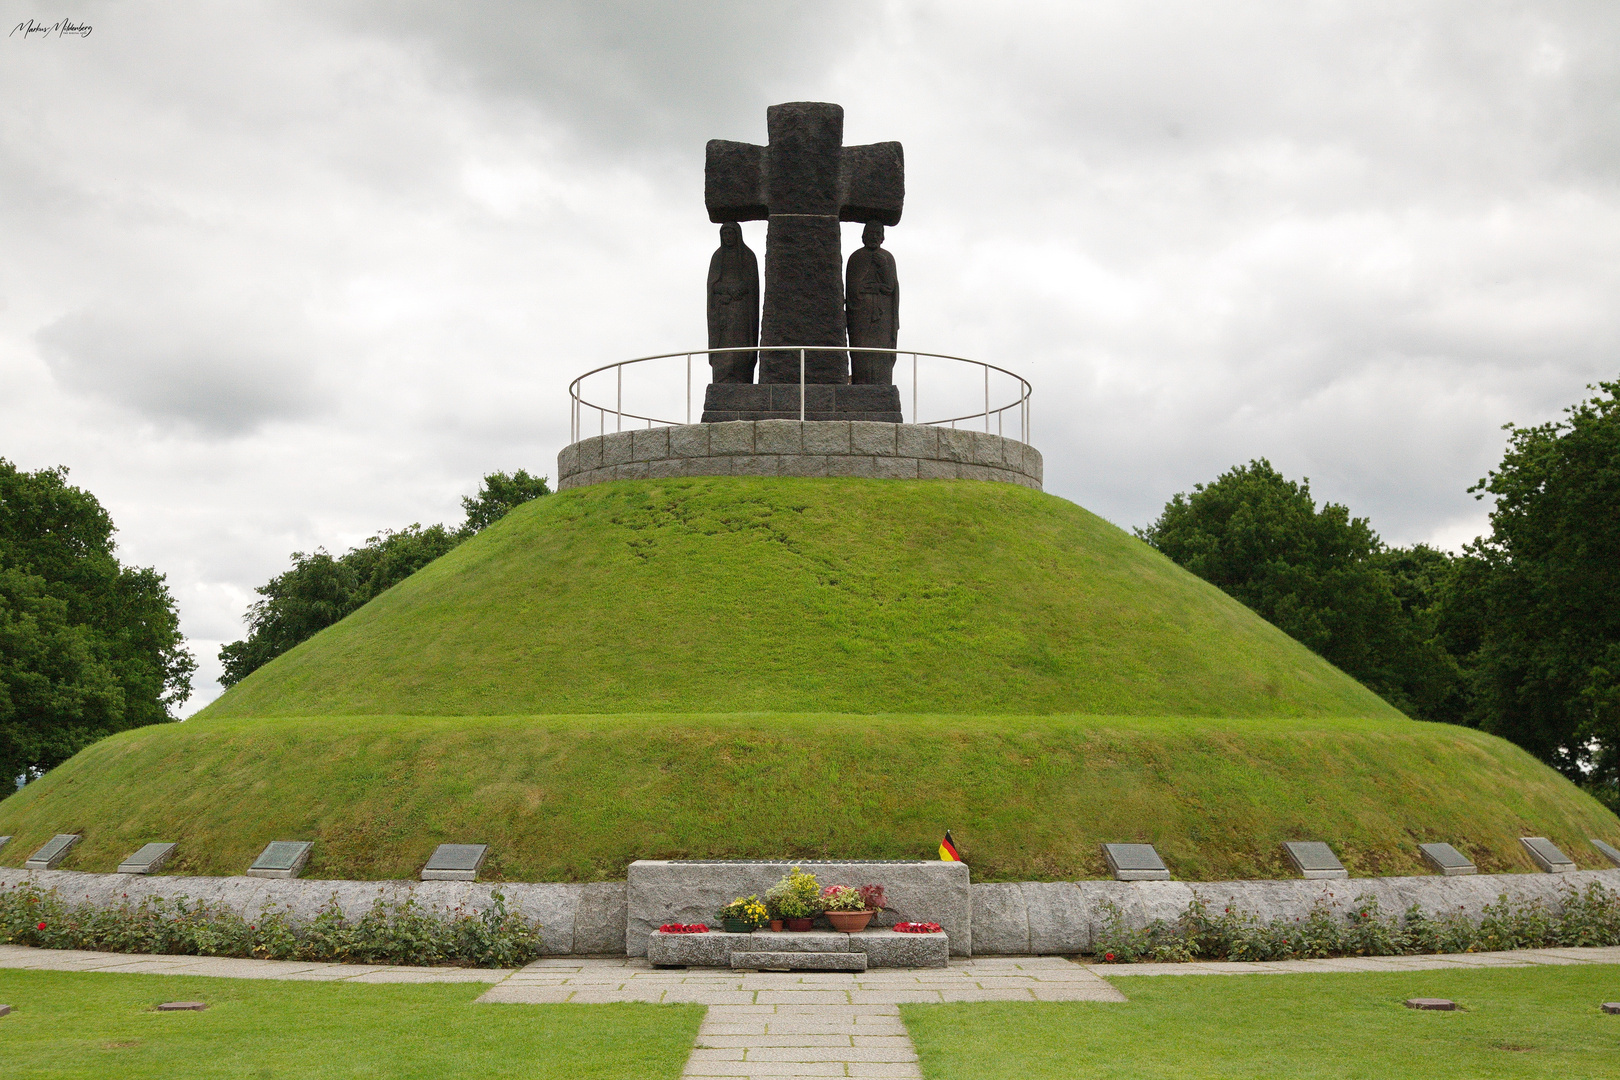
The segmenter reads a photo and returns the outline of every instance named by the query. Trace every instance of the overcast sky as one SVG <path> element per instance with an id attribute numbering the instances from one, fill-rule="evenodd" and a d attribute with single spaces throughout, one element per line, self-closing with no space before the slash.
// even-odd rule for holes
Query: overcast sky
<path id="1" fill-rule="evenodd" d="M 1388 542 L 1457 545 L 1483 531 L 1486 508 L 1464 490 L 1501 459 L 1504 422 L 1541 423 L 1620 370 L 1620 3 L 1352 2 L 714 3 L 74 4 L 74 11 L 0 0 L 0 454 L 26 469 L 62 464 L 114 514 L 123 559 L 167 573 L 202 668 L 188 713 L 217 695 L 218 646 L 241 636 L 244 608 L 294 550 L 342 550 L 389 526 L 460 520 L 459 500 L 493 469 L 551 474 L 568 435 L 567 380 L 610 361 L 704 343 L 704 274 L 718 235 L 703 211 L 703 146 L 709 137 L 764 142 L 766 106 L 791 99 L 841 102 L 849 143 L 896 139 L 905 145 L 907 208 L 887 239 L 903 282 L 901 345 L 980 358 L 1020 371 L 1035 384 L 1034 441 L 1046 458 L 1047 489 L 1127 527 L 1149 522 L 1170 495 L 1257 456 L 1369 519 Z M 70 14 L 89 36 L 27 35 L 11 28 Z M 745 239 L 763 255 L 763 223 L 750 223 Z M 651 406 L 680 415 L 675 391 Z"/>

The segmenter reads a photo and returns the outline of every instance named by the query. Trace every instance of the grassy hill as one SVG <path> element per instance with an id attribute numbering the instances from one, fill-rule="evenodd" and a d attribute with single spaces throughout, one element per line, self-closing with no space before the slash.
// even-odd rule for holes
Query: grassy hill
<path id="1" fill-rule="evenodd" d="M 1078 713 L 1123 715 L 1399 717 L 1386 703 L 1238 603 L 1113 526 L 1066 500 L 1006 484 L 815 479 L 697 478 L 589 486 L 532 502 L 343 620 L 251 675 L 200 714 L 202 718 L 347 714 L 440 716 L 647 712 Z"/>
<path id="2" fill-rule="evenodd" d="M 1106 876 L 1098 845 L 1106 840 L 1155 842 L 1179 878 L 1194 880 L 1290 876 L 1278 847 L 1286 839 L 1327 839 L 1355 874 L 1423 873 L 1415 844 L 1445 839 L 1472 853 L 1482 870 L 1533 870 L 1516 838 L 1545 834 L 1589 869 L 1602 866 L 1586 837 L 1620 843 L 1620 820 L 1517 747 L 1477 731 L 1398 719 L 1255 719 L 1029 716 L 624 715 L 509 717 L 344 717 L 204 720 L 132 730 L 99 742 L 0 805 L 0 834 L 16 833 L 0 864 L 15 867 L 56 831 L 85 833 L 64 868 L 105 871 L 147 840 L 178 840 L 177 872 L 239 874 L 270 839 L 315 839 L 308 877 L 413 878 L 438 842 L 491 843 L 486 876 L 519 880 L 617 879 L 635 857 L 931 858 L 944 828 L 952 828 L 977 880 L 1051 880 Z"/>

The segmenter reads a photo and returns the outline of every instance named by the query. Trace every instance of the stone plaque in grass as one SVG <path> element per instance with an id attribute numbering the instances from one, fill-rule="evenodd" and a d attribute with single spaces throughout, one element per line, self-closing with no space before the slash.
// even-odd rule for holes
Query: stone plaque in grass
<path id="1" fill-rule="evenodd" d="M 5 1004 L 0 1004 L 0 1016 L 4 1016 L 10 1014 L 12 1010 L 12 1006 Z M 1616 1006 L 1616 1010 L 1620 1012 L 1620 1006 Z"/>
<path id="2" fill-rule="evenodd" d="M 1611 1002 L 1601 1004 L 1602 1011 L 1607 1014 L 1620 1015 L 1620 1002 Z"/>
<path id="3" fill-rule="evenodd" d="M 1348 878 L 1349 874 L 1327 843 L 1311 841 L 1293 841 L 1282 844 L 1290 861 L 1304 879 L 1317 879 Z"/>
<path id="4" fill-rule="evenodd" d="M 1567 873 L 1575 870 L 1575 863 L 1548 839 L 1541 837 L 1522 837 L 1521 841 L 1533 860 L 1544 873 Z"/>
<path id="5" fill-rule="evenodd" d="M 267 846 L 247 871 L 247 876 L 271 878 L 297 878 L 309 859 L 312 849 L 312 842 L 302 841 L 274 841 Z"/>
<path id="6" fill-rule="evenodd" d="M 1420 844 L 1419 849 L 1423 859 L 1444 876 L 1472 875 L 1478 872 L 1473 861 L 1450 844 L 1437 842 Z"/>
<path id="7" fill-rule="evenodd" d="M 1414 998 L 1405 1000 L 1405 1004 L 1408 1008 L 1427 1011 L 1455 1011 L 1457 1007 L 1454 1001 L 1448 999 L 1432 998 Z"/>
<path id="8" fill-rule="evenodd" d="M 422 880 L 475 880 L 487 852 L 487 844 L 439 844 L 420 875 Z"/>
<path id="9" fill-rule="evenodd" d="M 1601 840 L 1595 838 L 1591 838 L 1591 842 L 1605 857 L 1616 865 L 1620 867 L 1620 850 L 1613 846 Z"/>
<path id="10" fill-rule="evenodd" d="M 176 1011 L 203 1011 L 208 1007 L 205 1002 L 195 1001 L 176 1001 L 161 1003 L 157 1006 L 157 1011 L 171 1012 Z"/>
<path id="11" fill-rule="evenodd" d="M 122 861 L 118 867 L 117 872 L 131 874 L 154 874 L 171 856 L 177 847 L 175 842 L 155 842 L 146 844 Z"/>
<path id="12" fill-rule="evenodd" d="M 63 859 L 69 850 L 80 841 L 81 836 L 77 834 L 59 834 L 29 857 L 25 864 L 25 869 L 36 870 L 45 870 L 54 869 Z"/>
<path id="13" fill-rule="evenodd" d="M 1169 880 L 1172 876 L 1163 861 L 1151 844 L 1102 844 L 1108 866 L 1115 879 L 1124 881 L 1137 880 Z"/>

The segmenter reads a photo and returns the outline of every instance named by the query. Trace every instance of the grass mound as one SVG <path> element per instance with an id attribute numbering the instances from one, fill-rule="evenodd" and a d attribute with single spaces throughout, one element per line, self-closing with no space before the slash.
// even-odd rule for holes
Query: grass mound
<path id="1" fill-rule="evenodd" d="M 635 712 L 1046 713 L 1233 716 L 1399 716 L 1382 700 L 1235 601 L 1122 531 L 1063 499 L 1001 483 L 826 479 L 696 478 L 594 485 L 534 501 L 328 629 L 251 675 L 200 714 L 204 718 L 331 715 L 508 715 Z"/>
<path id="2" fill-rule="evenodd" d="M 1482 871 L 1532 870 L 1518 836 L 1547 835 L 1588 869 L 1601 866 L 1586 837 L 1620 843 L 1620 820 L 1554 772 L 1505 741 L 1472 730 L 1403 720 L 1141 718 L 1049 716 L 641 716 L 347 717 L 199 721 L 137 729 L 102 740 L 0 804 L 0 834 L 17 834 L 0 861 L 13 867 L 57 831 L 85 834 L 63 868 L 107 872 L 144 841 L 177 840 L 176 873 L 240 874 L 268 840 L 315 839 L 308 878 L 414 878 L 438 842 L 489 842 L 486 877 L 525 880 L 617 879 L 635 857 L 929 858 L 946 827 L 952 828 L 977 881 L 1106 877 L 1098 845 L 1106 841 L 1153 841 L 1180 879 L 1289 878 L 1279 847 L 1285 839 L 1326 839 L 1356 875 L 1422 873 L 1416 843 L 1449 840 L 1474 856 Z"/>

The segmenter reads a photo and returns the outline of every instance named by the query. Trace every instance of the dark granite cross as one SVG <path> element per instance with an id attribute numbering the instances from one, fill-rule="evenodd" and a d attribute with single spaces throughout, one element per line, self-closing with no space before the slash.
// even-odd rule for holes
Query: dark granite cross
<path id="1" fill-rule="evenodd" d="M 760 345 L 846 345 L 839 221 L 877 222 L 891 226 L 900 220 L 904 197 L 903 154 L 898 141 L 843 147 L 843 109 L 838 104 L 799 102 L 767 108 L 768 146 L 718 140 L 707 143 L 704 197 L 712 222 L 768 219 Z M 806 357 L 806 382 L 849 383 L 848 359 L 845 353 L 811 352 Z M 760 383 L 798 382 L 799 360 L 797 352 L 761 352 Z"/>

